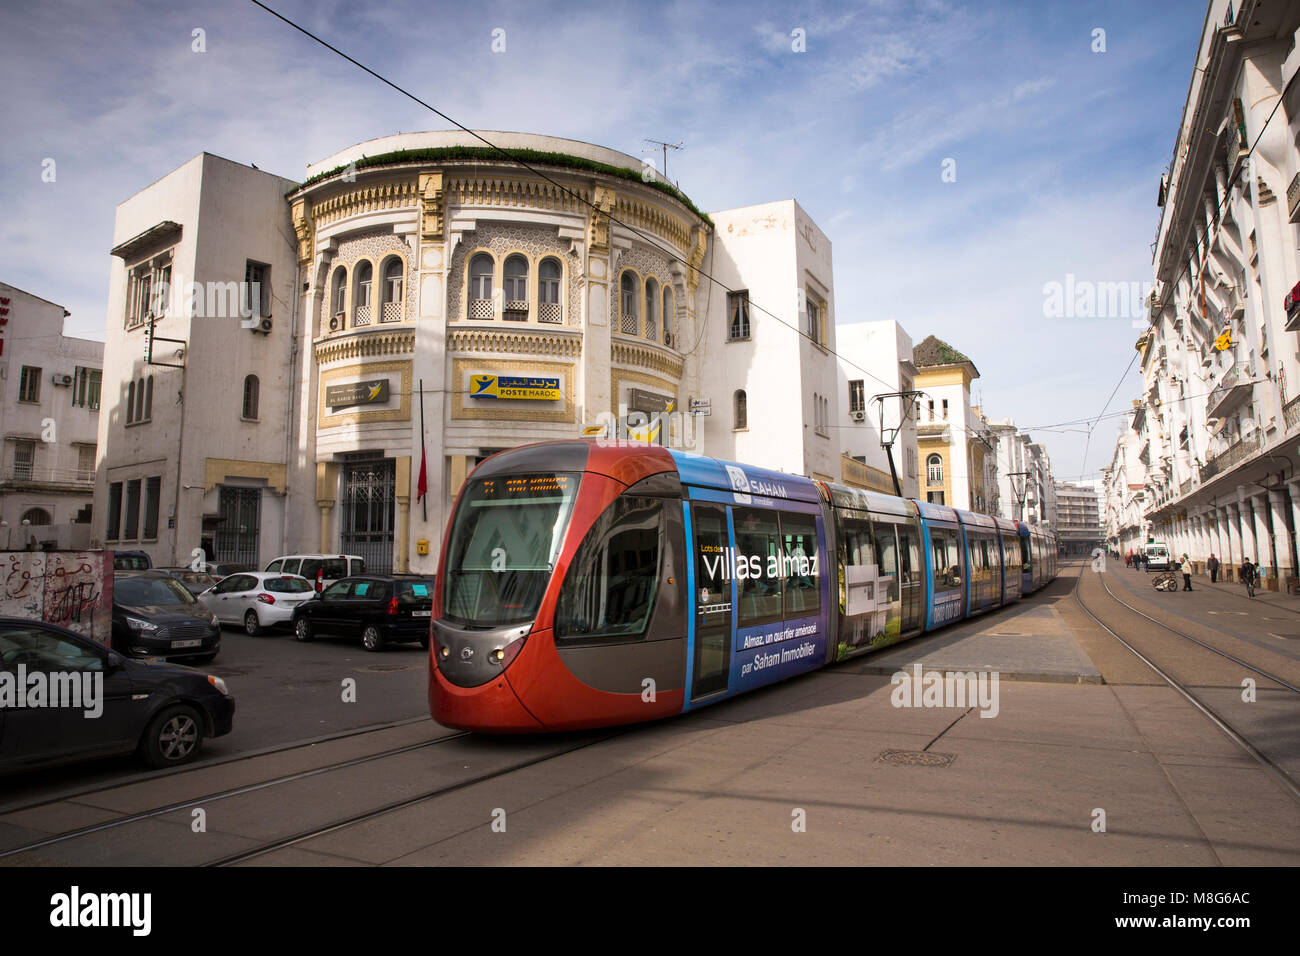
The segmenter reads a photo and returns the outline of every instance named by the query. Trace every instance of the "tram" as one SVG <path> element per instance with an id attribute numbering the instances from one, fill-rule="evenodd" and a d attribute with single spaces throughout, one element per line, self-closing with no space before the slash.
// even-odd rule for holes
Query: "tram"
<path id="1" fill-rule="evenodd" d="M 1055 536 L 1036 526 L 648 445 L 571 440 L 521 446 L 481 462 L 458 495 L 442 545 L 430 641 L 429 705 L 433 719 L 452 728 L 505 733 L 573 730 L 651 720 L 688 711 L 887 646 L 1017 600 L 1046 585 L 1057 574 Z"/>

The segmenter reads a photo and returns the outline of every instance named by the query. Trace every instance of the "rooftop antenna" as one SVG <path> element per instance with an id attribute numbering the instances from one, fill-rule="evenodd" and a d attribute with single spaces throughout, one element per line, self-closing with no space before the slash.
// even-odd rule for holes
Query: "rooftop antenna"
<path id="1" fill-rule="evenodd" d="M 662 174 L 665 180 L 668 181 L 667 168 L 667 149 L 671 148 L 678 151 L 684 147 L 684 142 L 668 143 L 644 137 L 643 142 L 661 146 L 663 157 L 663 165 Z"/>

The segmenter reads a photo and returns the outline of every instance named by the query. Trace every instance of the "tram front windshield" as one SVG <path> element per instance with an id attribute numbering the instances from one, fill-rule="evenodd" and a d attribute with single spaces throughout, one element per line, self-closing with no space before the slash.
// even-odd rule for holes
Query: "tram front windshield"
<path id="1" fill-rule="evenodd" d="M 535 617 L 563 541 L 581 476 L 567 473 L 546 473 L 518 476 L 503 476 L 473 480 L 462 496 L 452 524 L 445 573 L 444 617 L 455 623 L 472 627 L 494 627 L 526 623 Z"/>

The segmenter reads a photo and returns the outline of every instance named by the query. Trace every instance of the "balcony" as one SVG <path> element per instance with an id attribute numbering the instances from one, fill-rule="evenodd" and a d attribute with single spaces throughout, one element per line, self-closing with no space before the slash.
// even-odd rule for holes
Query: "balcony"
<path id="1" fill-rule="evenodd" d="M 63 490 L 80 490 L 88 492 L 94 491 L 95 469 L 62 469 L 37 467 L 29 463 L 19 461 L 9 463 L 0 474 L 0 487 L 11 488 L 55 488 Z"/>
<path id="2" fill-rule="evenodd" d="M 1247 438 L 1240 438 L 1221 453 L 1208 459 L 1201 471 L 1203 482 L 1227 472 L 1234 466 L 1257 452 L 1262 448 L 1262 432 L 1257 431 Z"/>
<path id="3" fill-rule="evenodd" d="M 1300 172 L 1292 180 L 1287 189 L 1287 203 L 1289 219 L 1292 223 L 1300 222 Z"/>
<path id="4" fill-rule="evenodd" d="M 1253 384 L 1249 376 L 1238 366 L 1234 365 L 1227 370 L 1210 394 L 1207 404 L 1207 414 L 1209 418 L 1222 418 L 1226 413 L 1249 399 L 1253 390 Z"/>

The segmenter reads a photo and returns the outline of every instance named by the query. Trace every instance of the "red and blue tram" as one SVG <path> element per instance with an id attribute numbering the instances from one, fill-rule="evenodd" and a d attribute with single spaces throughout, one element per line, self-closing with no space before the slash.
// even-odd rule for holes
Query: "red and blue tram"
<path id="1" fill-rule="evenodd" d="M 432 717 L 445 726 L 495 732 L 572 730 L 648 720 L 688 711 L 882 647 L 1013 601 L 1043 586 L 1057 574 L 1055 538 L 1038 527 L 648 445 L 572 440 L 525 446 L 500 453 L 478 465 L 457 498 L 444 538 L 435 591 L 428 695 Z"/>

